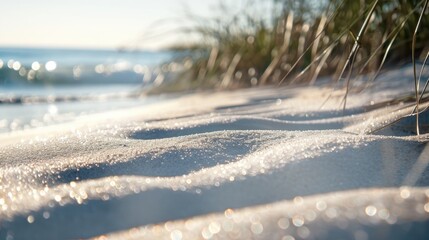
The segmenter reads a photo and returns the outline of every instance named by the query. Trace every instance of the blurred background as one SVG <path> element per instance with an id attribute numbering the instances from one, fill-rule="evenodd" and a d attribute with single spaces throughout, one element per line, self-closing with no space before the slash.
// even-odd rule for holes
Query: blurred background
<path id="1" fill-rule="evenodd" d="M 202 15 L 210 15 L 211 7 L 218 4 L 216 0 L 203 1 L 185 0 L 133 1 L 129 0 L 59 1 L 44 0 L 38 1 L 18 0 L 2 2 L 2 12 L 0 19 L 0 133 L 46 125 L 71 120 L 79 116 L 96 112 L 148 103 L 150 99 L 141 97 L 144 87 L 151 87 L 154 83 L 161 84 L 165 77 L 160 73 L 168 71 L 173 72 L 180 70 L 178 64 L 169 64 L 171 59 L 179 54 L 167 49 L 171 45 L 189 40 L 189 36 L 182 30 L 190 26 L 185 12 L 196 12 Z"/>
<path id="2" fill-rule="evenodd" d="M 215 89 L 230 89 L 271 84 L 303 84 L 314 85 L 319 76 L 325 76 L 336 84 L 364 73 L 372 73 L 363 86 L 370 86 L 384 67 L 392 67 L 410 62 L 413 48 L 417 59 L 425 64 L 428 55 L 429 23 L 425 0 L 307 0 L 303 1 L 287 0 L 181 0 L 134 1 L 130 0 L 57 1 L 45 0 L 36 1 L 16 0 L 2 3 L 3 12 L 0 16 L 0 132 L 7 132 L 67 121 L 82 115 L 119 108 L 144 104 L 163 97 L 162 93 Z M 418 31 L 413 47 L 413 34 Z"/>

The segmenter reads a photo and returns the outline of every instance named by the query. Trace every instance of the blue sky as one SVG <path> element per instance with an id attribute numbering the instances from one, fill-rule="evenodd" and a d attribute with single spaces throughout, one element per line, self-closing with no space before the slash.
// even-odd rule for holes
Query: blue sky
<path id="1" fill-rule="evenodd" d="M 175 42 L 183 40 L 175 29 L 183 25 L 185 20 L 183 10 L 185 6 L 189 6 L 190 10 L 203 16 L 209 15 L 220 0 L 74 0 L 70 1 L 64 0 L 10 0 L 2 2 L 2 12 L 0 16 L 0 46 L 39 47 L 96 48 L 114 48 L 125 45 L 135 45 L 137 42 L 139 47 L 150 49 L 156 49 Z M 153 33 L 161 33 L 169 32 L 158 37 L 139 40 L 143 35 L 148 36 Z M 223 0 L 229 4 L 239 4 L 239 0 Z"/>

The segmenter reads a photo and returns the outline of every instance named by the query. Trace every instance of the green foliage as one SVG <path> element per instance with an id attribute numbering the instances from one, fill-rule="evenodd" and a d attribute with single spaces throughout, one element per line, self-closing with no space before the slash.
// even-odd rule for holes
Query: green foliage
<path id="1" fill-rule="evenodd" d="M 271 0 L 269 12 L 262 12 L 258 9 L 268 1 L 261 0 L 248 1 L 245 9 L 235 12 L 226 5 L 220 4 L 220 13 L 218 17 L 190 17 L 198 24 L 188 32 L 200 36 L 201 42 L 191 47 L 181 47 L 194 54 L 198 52 L 198 57 L 194 57 L 194 65 L 185 76 L 191 81 L 198 82 L 194 86 L 206 86 L 228 88 L 259 84 L 305 82 L 313 83 L 318 75 L 333 75 L 337 80 L 348 79 L 357 73 L 368 72 L 377 73 L 385 63 L 394 64 L 411 60 L 412 39 L 425 0 L 328 0 L 324 2 L 311 0 L 302 1 L 286 0 Z M 429 50 L 427 43 L 429 36 L 429 15 L 426 10 L 422 16 L 421 26 L 416 37 L 415 52 L 417 57 L 422 59 Z"/>

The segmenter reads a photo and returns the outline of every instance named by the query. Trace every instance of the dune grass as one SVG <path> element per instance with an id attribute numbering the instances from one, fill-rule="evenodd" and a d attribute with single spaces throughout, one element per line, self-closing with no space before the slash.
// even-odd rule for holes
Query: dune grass
<path id="1" fill-rule="evenodd" d="M 313 85 L 319 76 L 331 76 L 336 86 L 344 88 L 343 109 L 347 108 L 347 96 L 351 89 L 351 82 L 360 74 L 371 74 L 369 80 L 357 89 L 363 89 L 374 84 L 383 67 L 410 62 L 414 65 L 415 110 L 417 131 L 419 134 L 418 123 L 420 110 L 419 106 L 426 92 L 428 81 L 421 91 L 419 82 L 429 55 L 429 27 L 428 0 L 335 0 L 317 1 L 271 0 L 269 9 L 263 12 L 260 7 L 268 1 L 247 0 L 244 10 L 230 9 L 225 3 L 219 5 L 219 15 L 214 17 L 199 17 L 192 14 L 187 15 L 196 24 L 187 32 L 199 36 L 199 41 L 187 46 L 176 46 L 175 49 L 186 50 L 192 56 L 193 64 L 182 76 L 180 82 L 191 82 L 186 85 L 195 88 L 220 88 L 224 89 L 271 84 L 293 84 L 300 83 Z M 424 61 L 418 77 L 416 66 L 416 61 Z"/>

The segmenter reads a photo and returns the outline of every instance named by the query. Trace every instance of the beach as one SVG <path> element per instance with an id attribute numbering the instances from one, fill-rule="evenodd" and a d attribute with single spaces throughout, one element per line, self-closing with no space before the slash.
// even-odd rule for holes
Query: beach
<path id="1" fill-rule="evenodd" d="M 69 239 L 84 238 L 111 239 L 377 239 L 426 239 L 429 234 L 429 178 L 427 167 L 429 161 L 428 132 L 416 136 L 413 116 L 402 118 L 413 111 L 414 106 L 412 102 L 394 100 L 412 93 L 412 67 L 407 65 L 401 68 L 389 70 L 378 78 L 375 86 L 358 93 L 350 93 L 347 97 L 347 109 L 342 111 L 343 89 L 334 87 L 321 80 L 318 86 L 261 87 L 236 90 L 195 92 L 126 107 L 79 116 L 65 122 L 0 134 L 0 220 L 0 239 Z M 423 126 L 429 121 L 427 112 L 419 116 Z M 421 105 L 422 109 L 428 106 L 427 102 Z"/>

